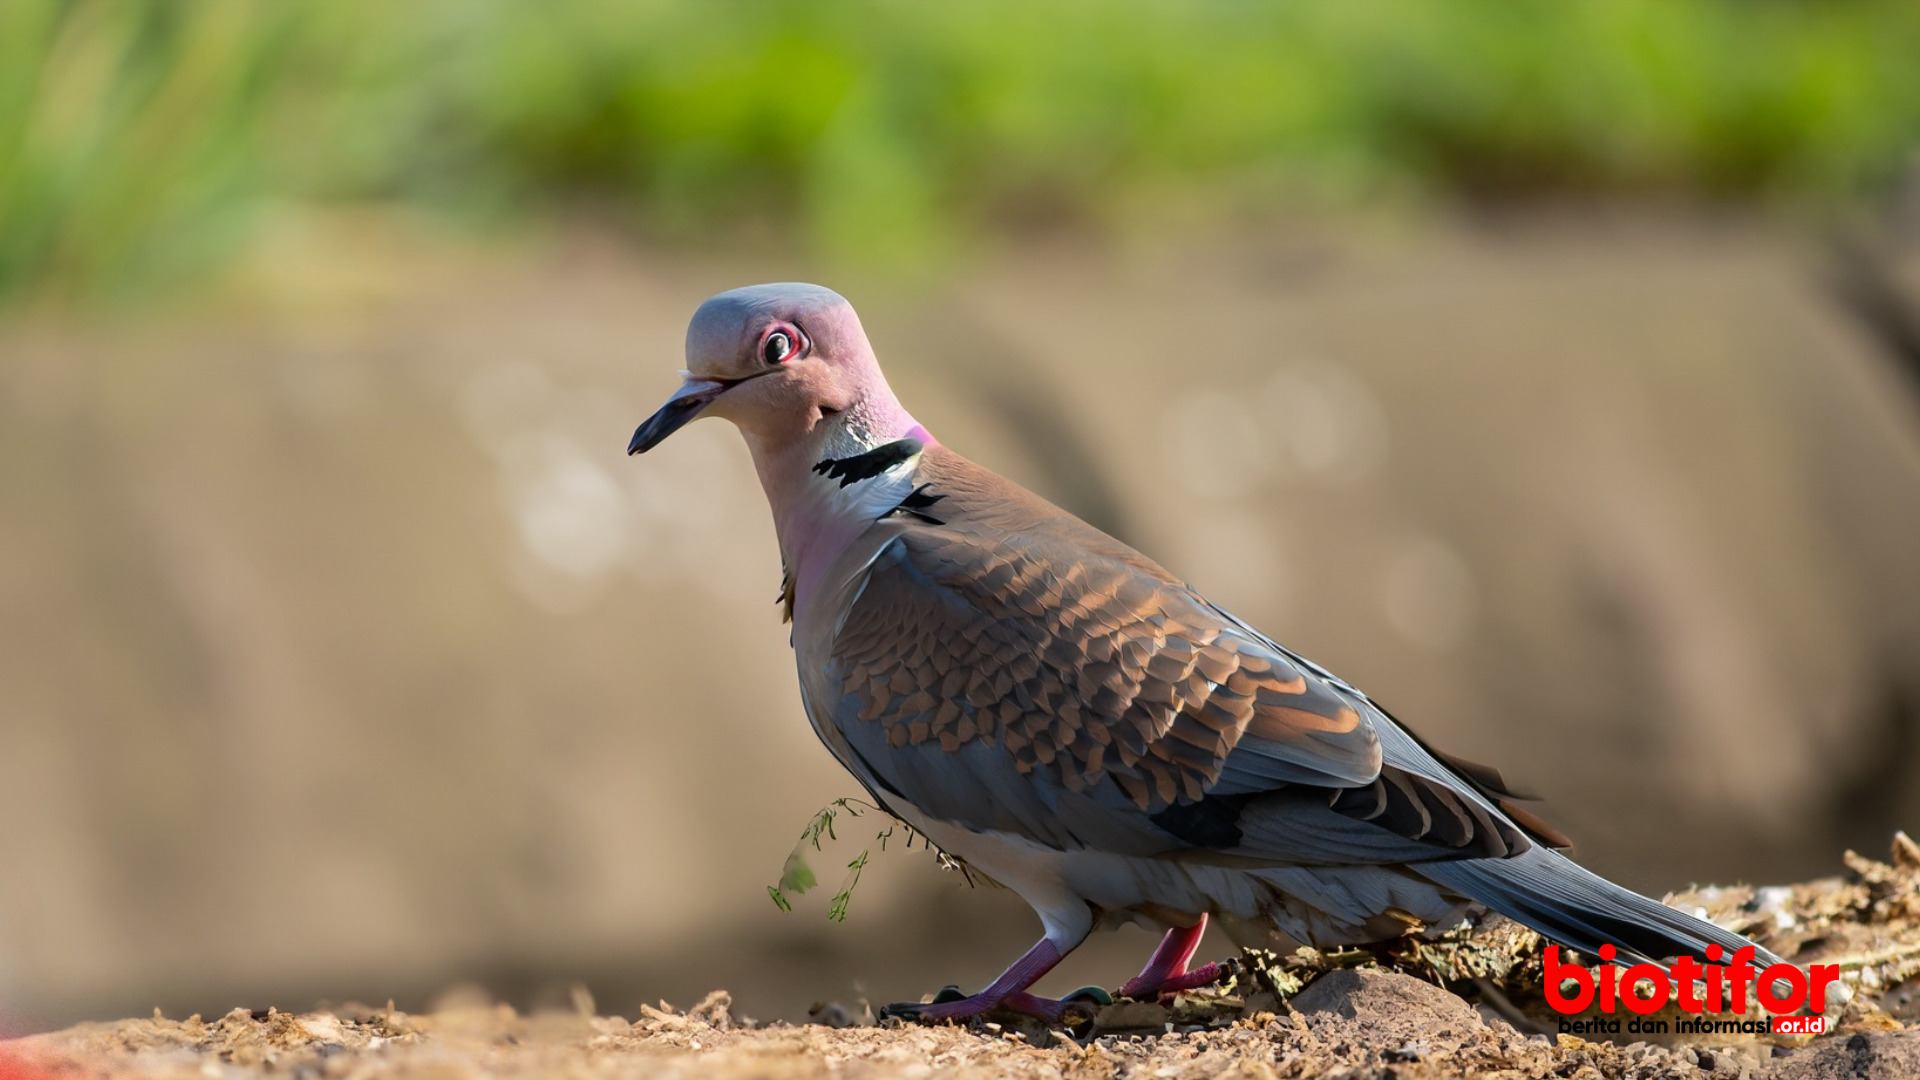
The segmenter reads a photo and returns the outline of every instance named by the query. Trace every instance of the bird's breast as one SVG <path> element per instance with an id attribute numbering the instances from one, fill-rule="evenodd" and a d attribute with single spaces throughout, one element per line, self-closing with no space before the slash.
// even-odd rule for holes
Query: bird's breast
<path id="1" fill-rule="evenodd" d="M 916 471 L 909 460 L 885 472 L 845 485 L 824 476 L 812 478 L 804 498 L 797 503 L 780 528 L 782 552 L 793 575 L 795 624 L 798 628 L 808 612 L 845 610 L 835 604 L 850 604 L 858 593 L 849 594 L 846 587 L 862 576 L 893 531 L 883 527 L 893 513 L 916 489 Z"/>

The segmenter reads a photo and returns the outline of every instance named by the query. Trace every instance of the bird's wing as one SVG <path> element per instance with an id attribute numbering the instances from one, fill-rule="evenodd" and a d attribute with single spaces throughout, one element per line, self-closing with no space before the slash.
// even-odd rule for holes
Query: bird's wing
<path id="1" fill-rule="evenodd" d="M 1505 854 L 1527 846 L 1523 835 L 1443 765 L 1410 768 L 1383 754 L 1383 742 L 1419 746 L 1360 695 L 1220 611 L 1130 549 L 1090 550 L 1081 537 L 1038 531 L 1012 536 L 932 520 L 900 527 L 878 548 L 834 633 L 824 706 L 870 784 L 950 823 L 1011 834 L 1054 847 L 1098 846 L 1147 853 L 1211 849 L 1246 858 L 1319 862 L 1385 862 Z"/>
<path id="2" fill-rule="evenodd" d="M 1214 605 L 1213 610 L 1259 640 L 1292 663 L 1324 681 L 1366 713 L 1377 718 L 1377 728 L 1383 735 L 1383 774 L 1372 787 L 1389 782 L 1395 770 L 1411 772 L 1447 786 L 1466 789 L 1482 803 L 1488 804 L 1533 839 L 1560 850 L 1572 847 L 1572 841 L 1551 824 L 1521 804 L 1537 800 L 1539 796 L 1514 788 L 1496 768 L 1436 749 L 1360 691 L 1317 664 L 1289 650 L 1229 612 Z M 1355 805 L 1356 797 L 1348 794 L 1344 798 L 1349 806 Z"/>

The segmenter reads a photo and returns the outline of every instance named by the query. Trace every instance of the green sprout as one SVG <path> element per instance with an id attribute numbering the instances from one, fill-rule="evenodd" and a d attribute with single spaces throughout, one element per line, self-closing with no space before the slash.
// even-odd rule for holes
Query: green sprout
<path id="1" fill-rule="evenodd" d="M 768 895 L 779 910 L 789 913 L 793 910 L 789 894 L 803 894 L 818 885 L 818 879 L 808 860 L 808 850 L 823 852 L 823 842 L 839 840 L 834 823 L 842 813 L 856 819 L 871 811 L 885 813 L 879 807 L 855 799 L 839 798 L 815 813 L 801 832 L 799 839 L 783 865 L 781 876 L 776 884 L 767 886 Z M 846 864 L 846 874 L 839 889 L 830 899 L 826 917 L 839 924 L 846 921 L 852 893 L 870 859 L 872 849 L 869 845 Z M 910 849 L 917 836 L 925 846 L 932 847 L 917 831 L 903 822 L 889 818 L 888 826 L 876 832 L 873 841 L 883 852 L 899 830 L 905 829 L 905 845 Z M 943 868 L 952 861 L 941 855 Z"/>
<path id="2" fill-rule="evenodd" d="M 857 857 L 848 863 L 849 875 L 839 892 L 833 897 L 829 907 L 828 918 L 833 921 L 844 923 L 847 915 L 847 907 L 851 897 L 852 890 L 857 883 L 869 857 L 869 851 L 863 850 Z"/>

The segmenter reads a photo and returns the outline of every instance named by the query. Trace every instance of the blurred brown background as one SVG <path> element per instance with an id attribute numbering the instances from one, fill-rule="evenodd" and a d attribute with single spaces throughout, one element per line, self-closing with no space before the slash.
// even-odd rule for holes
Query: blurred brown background
<path id="1" fill-rule="evenodd" d="M 854 300 L 901 396 L 944 441 L 1121 535 L 1244 616 L 1362 687 L 1427 737 L 1539 791 L 1589 866 L 1655 894 L 1697 882 L 1810 877 L 1920 821 L 1920 120 L 1911 5 L 1574 4 L 1521 16 L 1412 4 L 1371 16 L 1138 6 L 1115 14 L 1000 4 L 933 16 L 880 5 L 567 5 L 538 20 L 505 6 L 33 3 L 0 11 L 0 1029 L 130 1013 L 428 997 L 464 983 L 524 1004 L 561 1003 L 582 983 L 612 1012 L 726 986 L 747 1015 L 799 1017 L 819 998 L 890 1000 L 989 978 L 1034 932 L 1010 893 L 969 889 L 923 851 L 876 850 L 842 926 L 824 918 L 838 870 L 882 825 L 843 819 L 818 891 L 782 915 L 764 893 L 813 811 L 856 788 L 807 731 L 775 605 L 779 557 L 744 447 L 724 423 L 699 423 L 641 461 L 622 456 L 627 434 L 672 389 L 686 317 L 711 292 L 759 280 L 818 279 Z M 1046 987 L 1123 979 L 1151 943 L 1135 932 L 1098 939 Z"/>

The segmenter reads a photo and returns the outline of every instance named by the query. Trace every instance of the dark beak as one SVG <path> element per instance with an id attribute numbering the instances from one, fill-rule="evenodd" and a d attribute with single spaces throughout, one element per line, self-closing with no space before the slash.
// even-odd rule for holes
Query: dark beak
<path id="1" fill-rule="evenodd" d="M 688 378 L 684 385 L 663 404 L 661 408 L 637 428 L 629 444 L 628 451 L 630 455 L 643 453 L 658 445 L 674 432 L 698 416 L 703 409 L 728 388 L 730 384 L 711 380 Z"/>

